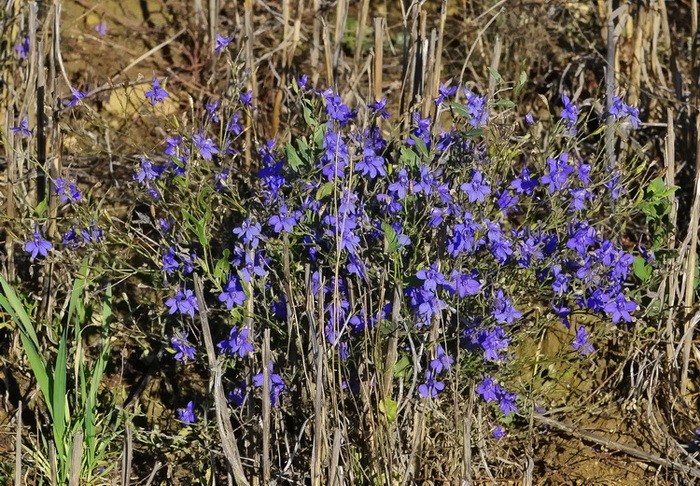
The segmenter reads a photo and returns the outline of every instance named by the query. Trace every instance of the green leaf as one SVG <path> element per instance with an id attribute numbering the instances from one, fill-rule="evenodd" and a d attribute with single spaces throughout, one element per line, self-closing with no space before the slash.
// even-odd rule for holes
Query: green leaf
<path id="1" fill-rule="evenodd" d="M 315 127 L 317 126 L 317 122 L 310 107 L 306 104 L 305 104 L 303 108 L 303 114 L 305 122 L 308 127 Z"/>
<path id="2" fill-rule="evenodd" d="M 325 183 L 317 190 L 316 195 L 316 200 L 320 200 L 328 196 L 333 193 L 334 188 L 334 184 L 332 181 Z"/>
<path id="3" fill-rule="evenodd" d="M 500 107 L 511 108 L 516 106 L 517 105 L 513 102 L 509 100 L 505 99 L 500 99 L 502 100 L 498 100 L 491 105 L 495 107 Z"/>
<path id="4" fill-rule="evenodd" d="M 399 361 L 394 364 L 393 369 L 393 377 L 398 378 L 402 376 L 409 370 L 411 366 L 411 362 L 407 356 L 403 356 Z"/>
<path id="5" fill-rule="evenodd" d="M 478 137 L 483 135 L 484 133 L 483 129 L 477 128 L 476 129 L 472 129 L 467 131 L 463 133 L 463 136 L 468 137 Z"/>
<path id="6" fill-rule="evenodd" d="M 495 79 L 499 84 L 504 82 L 504 80 L 497 70 L 494 69 L 490 67 L 487 68 L 489 72 Z"/>
<path id="7" fill-rule="evenodd" d="M 230 253 L 229 249 L 224 249 L 222 256 L 215 265 L 214 274 L 214 278 L 219 281 L 223 282 L 224 278 L 228 276 L 230 269 L 230 263 L 229 259 Z"/>
<path id="8" fill-rule="evenodd" d="M 429 155 L 429 152 L 426 145 L 425 144 L 422 140 L 414 135 L 410 136 L 414 141 L 416 146 L 419 150 L 424 159 L 427 159 Z"/>
<path id="9" fill-rule="evenodd" d="M 513 91 L 515 96 L 518 96 L 524 87 L 527 81 L 527 74 L 525 71 L 521 71 L 518 83 L 515 86 Z"/>
<path id="10" fill-rule="evenodd" d="M 412 150 L 406 146 L 402 146 L 401 149 L 400 162 L 404 165 L 408 167 L 416 167 L 419 162 L 419 158 L 417 154 Z"/>
<path id="11" fill-rule="evenodd" d="M 462 104 L 456 102 L 452 102 L 448 104 L 456 114 L 457 113 L 460 116 L 466 118 L 470 118 L 471 116 L 468 111 L 466 106 Z"/>
<path id="12" fill-rule="evenodd" d="M 379 404 L 379 408 L 381 412 L 385 415 L 389 423 L 394 423 L 396 420 L 398 405 L 396 401 L 389 397 L 385 397 Z"/>
<path id="13" fill-rule="evenodd" d="M 635 256 L 633 263 L 633 270 L 635 275 L 643 281 L 646 282 L 650 279 L 653 271 L 653 267 L 647 263 L 643 257 L 639 256 Z"/>
<path id="14" fill-rule="evenodd" d="M 399 249 L 399 245 L 397 233 L 391 225 L 383 222 L 381 225 L 384 234 L 388 241 L 388 252 L 392 253 Z"/>
<path id="15" fill-rule="evenodd" d="M 304 165 L 303 161 L 300 158 L 294 146 L 290 143 L 288 143 L 285 148 L 286 156 L 288 162 L 291 168 L 296 172 L 298 172 L 298 169 Z"/>
<path id="16" fill-rule="evenodd" d="M 43 218 L 47 210 L 48 206 L 48 198 L 44 198 L 36 207 L 34 210 L 34 213 L 35 217 L 39 218 Z"/>

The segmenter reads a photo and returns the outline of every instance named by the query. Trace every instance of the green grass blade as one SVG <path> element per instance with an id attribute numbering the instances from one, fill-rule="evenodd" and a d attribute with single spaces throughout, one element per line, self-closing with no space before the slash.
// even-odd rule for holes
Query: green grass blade
<path id="1" fill-rule="evenodd" d="M 63 460 L 68 460 L 64 441 L 68 414 L 66 390 L 67 392 L 67 349 L 68 345 L 67 340 L 67 327 L 61 335 L 54 373 L 53 392 L 53 420 L 54 438 L 56 445 L 59 458 L 59 463 Z"/>

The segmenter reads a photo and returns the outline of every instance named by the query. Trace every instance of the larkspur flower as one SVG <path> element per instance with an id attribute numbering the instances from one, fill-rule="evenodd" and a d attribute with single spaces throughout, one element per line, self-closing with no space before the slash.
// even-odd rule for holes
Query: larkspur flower
<path id="1" fill-rule="evenodd" d="M 270 402 L 272 407 L 274 407 L 278 404 L 280 395 L 284 390 L 286 386 L 285 382 L 279 374 L 273 373 L 273 364 L 271 360 L 268 365 L 270 386 Z M 264 373 L 260 373 L 253 376 L 253 382 L 256 387 L 262 387 L 264 382 Z"/>
<path id="2" fill-rule="evenodd" d="M 506 435 L 504 429 L 500 426 L 496 426 L 494 430 L 492 432 L 492 436 L 496 439 L 500 439 L 504 437 Z"/>
<path id="3" fill-rule="evenodd" d="M 218 343 L 217 346 L 222 352 L 232 356 L 238 355 L 239 358 L 243 358 L 248 354 L 253 352 L 254 348 L 252 343 L 248 340 L 250 329 L 244 329 L 240 330 L 234 325 L 231 330 L 228 338 Z"/>
<path id="4" fill-rule="evenodd" d="M 496 385 L 496 390 L 497 398 L 499 402 L 499 407 L 506 417 L 512 412 L 518 412 L 519 410 L 515 403 L 517 398 L 517 394 L 509 392 L 498 385 Z"/>
<path id="5" fill-rule="evenodd" d="M 239 407 L 242 406 L 247 396 L 247 389 L 245 381 L 242 381 L 230 391 L 227 396 L 229 401 Z"/>
<path id="6" fill-rule="evenodd" d="M 430 362 L 430 367 L 435 374 L 440 374 L 443 370 L 448 371 L 452 369 L 452 364 L 454 364 L 455 360 L 445 352 L 443 347 L 438 344 L 436 350 L 436 358 Z"/>
<path id="7" fill-rule="evenodd" d="M 219 153 L 218 146 L 214 143 L 212 139 L 204 136 L 200 133 L 201 134 L 194 135 L 192 139 L 196 148 L 199 149 L 200 154 L 204 159 L 208 160 L 212 160 L 213 155 Z"/>
<path id="8" fill-rule="evenodd" d="M 210 103 L 204 105 L 206 112 L 206 117 L 215 123 L 219 123 L 220 119 L 217 113 L 219 102 L 215 100 Z"/>
<path id="9" fill-rule="evenodd" d="M 188 427 L 197 420 L 197 419 L 194 413 L 194 409 L 195 405 L 193 401 L 189 401 L 185 408 L 178 409 L 177 414 L 178 412 L 178 419 L 184 423 Z"/>
<path id="10" fill-rule="evenodd" d="M 492 378 L 487 376 L 484 376 L 481 384 L 477 386 L 476 390 L 482 397 L 487 403 L 493 401 L 497 399 L 496 388 L 498 386 Z"/>
<path id="11" fill-rule="evenodd" d="M 500 326 L 495 326 L 492 331 L 483 330 L 478 332 L 473 336 L 472 341 L 473 344 L 481 346 L 484 352 L 484 359 L 487 361 L 495 361 L 501 358 L 502 356 L 499 352 L 499 350 L 507 349 L 510 340 Z"/>
<path id="12" fill-rule="evenodd" d="M 617 323 L 621 320 L 628 322 L 632 322 L 632 318 L 629 312 L 633 312 L 637 308 L 637 304 L 632 301 L 628 301 L 622 293 L 619 293 L 604 305 L 603 310 L 607 313 L 612 315 L 613 323 Z"/>
<path id="13" fill-rule="evenodd" d="M 366 106 L 369 108 L 380 116 L 380 118 L 385 119 L 393 116 L 385 110 L 385 107 L 387 102 L 387 98 L 383 98 L 377 102 L 376 100 L 371 104 Z"/>
<path id="14" fill-rule="evenodd" d="M 595 351 L 593 347 L 589 341 L 589 336 L 586 332 L 584 326 L 580 326 L 577 331 L 576 336 L 572 342 L 572 346 L 574 350 L 578 350 L 581 354 L 585 356 Z"/>
<path id="15" fill-rule="evenodd" d="M 240 93 L 240 99 L 244 106 L 249 108 L 253 108 L 252 100 L 253 96 L 253 94 L 252 90 L 248 90 L 250 91 Z"/>
<path id="16" fill-rule="evenodd" d="M 218 296 L 218 300 L 223 303 L 225 301 L 227 309 L 232 309 L 234 305 L 242 305 L 247 298 L 239 279 L 237 276 L 230 276 L 223 292 Z"/>
<path id="17" fill-rule="evenodd" d="M 549 193 L 552 194 L 559 190 L 563 189 L 567 183 L 568 176 L 575 171 L 574 167 L 569 164 L 569 156 L 568 152 L 565 152 L 555 159 L 551 158 L 547 158 L 548 173 L 544 175 L 540 178 L 540 183 L 549 185 Z"/>
<path id="18" fill-rule="evenodd" d="M 102 22 L 94 27 L 94 31 L 99 34 L 103 36 L 106 36 L 108 27 L 106 23 Z"/>
<path id="19" fill-rule="evenodd" d="M 32 241 L 27 241 L 24 246 L 24 250 L 29 253 L 31 253 L 31 260 L 35 260 L 38 255 L 45 257 L 48 255 L 48 251 L 54 246 L 48 241 L 44 240 L 40 233 L 38 229 L 34 232 Z"/>
<path id="20" fill-rule="evenodd" d="M 25 116 L 20 122 L 19 126 L 17 127 L 10 127 L 10 131 L 14 133 L 19 133 L 24 136 L 28 137 L 32 135 L 32 131 L 29 128 L 28 120 Z"/>
<path id="21" fill-rule="evenodd" d="M 146 92 L 144 96 L 149 99 L 152 105 L 156 105 L 158 103 L 165 103 L 165 98 L 169 97 L 169 93 L 162 89 L 159 81 L 155 77 L 152 82 L 152 90 Z"/>
<path id="22" fill-rule="evenodd" d="M 187 314 L 194 318 L 195 312 L 199 310 L 198 302 L 192 290 L 186 288 L 183 290 L 178 290 L 175 296 L 166 300 L 165 305 L 169 307 L 169 314 L 174 314 L 178 312 L 181 314 Z"/>
<path id="23" fill-rule="evenodd" d="M 240 237 L 244 244 L 249 244 L 251 248 L 258 248 L 260 241 L 264 241 L 266 238 L 261 234 L 262 228 L 261 224 L 256 222 L 254 223 L 250 218 L 245 220 L 244 220 L 240 227 L 237 227 L 232 230 L 232 233 Z"/>
<path id="24" fill-rule="evenodd" d="M 467 102 L 466 109 L 471 117 L 467 122 L 475 128 L 479 128 L 479 126 L 486 124 L 489 117 L 490 116 L 487 110 L 487 103 L 486 96 L 480 96 L 465 88 L 463 89 Z"/>
<path id="25" fill-rule="evenodd" d="M 435 261 L 430 267 L 419 270 L 416 274 L 416 277 L 423 280 L 423 288 L 428 291 L 434 292 L 437 288 L 437 285 L 444 285 L 448 283 L 443 274 L 438 271 L 438 265 Z"/>
<path id="26" fill-rule="evenodd" d="M 640 127 L 641 121 L 638 116 L 640 110 L 636 107 L 632 107 L 624 103 L 619 96 L 613 96 L 612 101 L 612 105 L 608 112 L 611 115 L 616 119 L 619 119 L 623 117 L 627 117 L 635 130 Z"/>
<path id="27" fill-rule="evenodd" d="M 307 74 L 303 74 L 303 75 L 296 79 L 297 86 L 300 88 L 305 88 L 307 84 L 308 80 L 308 76 Z"/>
<path id="28" fill-rule="evenodd" d="M 83 200 L 82 196 L 77 187 L 76 183 L 73 181 L 69 181 L 59 176 L 55 181 L 54 187 L 56 194 L 60 196 L 60 201 L 63 202 L 72 202 L 70 203 Z"/>
<path id="29" fill-rule="evenodd" d="M 71 88 L 72 96 L 71 100 L 64 100 L 64 101 L 68 106 L 72 108 L 76 106 L 78 103 L 82 103 L 82 99 L 86 97 L 88 93 L 86 92 L 82 92 L 72 87 Z"/>
<path id="30" fill-rule="evenodd" d="M 570 132 L 575 132 L 575 127 L 578 121 L 580 112 L 579 108 L 574 104 L 570 100 L 568 96 L 563 93 L 561 98 L 564 108 L 559 116 L 564 120 L 565 125 L 569 128 Z"/>
<path id="31" fill-rule="evenodd" d="M 229 44 L 234 38 L 234 36 L 224 37 L 217 33 L 216 36 L 216 46 L 214 50 L 214 52 L 219 52 Z"/>
<path id="32" fill-rule="evenodd" d="M 284 231 L 288 233 L 292 232 L 294 227 L 297 223 L 302 214 L 301 211 L 297 211 L 291 212 L 286 204 L 282 204 L 279 210 L 278 214 L 274 215 L 269 218 L 268 223 L 273 226 L 273 230 L 277 233 Z"/>
<path id="33" fill-rule="evenodd" d="M 195 349 L 188 341 L 188 331 L 178 331 L 171 339 L 171 347 L 176 352 L 174 359 L 178 361 L 186 361 L 189 359 L 194 359 Z"/>
<path id="34" fill-rule="evenodd" d="M 481 202 L 485 202 L 485 196 L 491 193 L 491 190 L 488 184 L 484 179 L 482 174 L 477 170 L 473 170 L 471 181 L 463 183 L 459 188 L 468 195 L 469 202 L 472 203 L 477 201 Z"/>
<path id="35" fill-rule="evenodd" d="M 494 297 L 494 300 L 492 314 L 498 323 L 506 323 L 511 324 L 515 319 L 519 319 L 522 315 L 513 305 L 510 299 L 506 297 L 502 290 L 498 289 Z"/>
<path id="36" fill-rule="evenodd" d="M 525 116 L 524 118 L 525 122 L 529 125 L 533 125 L 535 122 L 535 120 L 532 112 L 528 112 Z"/>
<path id="37" fill-rule="evenodd" d="M 14 49 L 19 53 L 19 58 L 22 59 L 26 57 L 29 53 L 29 37 L 24 37 L 21 44 L 17 45 Z"/>
<path id="38" fill-rule="evenodd" d="M 439 391 L 444 390 L 445 386 L 443 382 L 435 381 L 432 371 L 426 370 L 425 377 L 425 383 L 421 384 L 418 388 L 418 393 L 424 398 L 437 398 Z"/>
<path id="39" fill-rule="evenodd" d="M 437 106 L 444 102 L 445 98 L 454 95 L 457 91 L 457 86 L 448 87 L 441 83 L 440 82 L 438 97 L 434 98 L 433 100 Z"/>

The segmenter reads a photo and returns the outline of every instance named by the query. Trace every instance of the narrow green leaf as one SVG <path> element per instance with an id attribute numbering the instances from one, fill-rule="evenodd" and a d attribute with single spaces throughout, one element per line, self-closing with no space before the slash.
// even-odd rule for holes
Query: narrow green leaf
<path id="1" fill-rule="evenodd" d="M 495 78 L 498 83 L 503 83 L 504 81 L 502 77 L 497 70 L 494 69 L 490 67 L 487 68 L 490 74 Z"/>
<path id="2" fill-rule="evenodd" d="M 294 146 L 290 143 L 288 143 L 285 148 L 286 156 L 287 160 L 289 163 L 291 168 L 297 173 L 299 168 L 303 167 L 304 163 L 300 158 Z"/>
<path id="3" fill-rule="evenodd" d="M 334 184 L 332 181 L 324 184 L 317 190 L 316 195 L 316 200 L 320 200 L 327 196 L 328 196 L 333 193 L 334 188 Z"/>

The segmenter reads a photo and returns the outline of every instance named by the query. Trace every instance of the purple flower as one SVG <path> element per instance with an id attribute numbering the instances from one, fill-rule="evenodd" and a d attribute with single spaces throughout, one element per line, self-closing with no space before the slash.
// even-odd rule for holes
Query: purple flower
<path id="1" fill-rule="evenodd" d="M 586 332 L 584 326 L 580 326 L 577 331 L 576 336 L 572 342 L 572 346 L 574 350 L 578 350 L 581 354 L 585 356 L 595 351 L 589 340 L 589 336 Z"/>
<path id="2" fill-rule="evenodd" d="M 236 326 L 233 326 L 230 332 L 229 338 L 222 341 L 217 344 L 222 353 L 226 353 L 231 356 L 235 356 L 237 354 L 239 358 L 243 358 L 248 354 L 253 352 L 254 348 L 252 343 L 250 343 L 248 339 L 250 330 L 248 329 L 239 330 Z"/>
<path id="3" fill-rule="evenodd" d="M 242 406 L 244 402 L 247 395 L 246 385 L 245 381 L 241 381 L 238 385 L 233 388 L 228 394 L 228 399 L 238 407 Z"/>
<path id="4" fill-rule="evenodd" d="M 305 88 L 308 81 L 308 75 L 306 74 L 301 75 L 296 81 L 298 87 L 301 88 Z"/>
<path id="5" fill-rule="evenodd" d="M 493 306 L 492 313 L 497 322 L 511 324 L 516 319 L 522 317 L 522 315 L 512 304 L 511 300 L 506 297 L 500 288 L 496 293 Z"/>
<path id="6" fill-rule="evenodd" d="M 528 112 L 525 116 L 524 118 L 525 122 L 529 125 L 533 125 L 535 122 L 535 120 L 532 112 Z"/>
<path id="7" fill-rule="evenodd" d="M 388 186 L 388 190 L 392 192 L 400 200 L 404 199 L 406 195 L 406 191 L 409 187 L 409 183 L 408 174 L 405 168 L 399 169 L 398 175 L 398 180 Z"/>
<path id="8" fill-rule="evenodd" d="M 180 331 L 171 338 L 171 343 L 172 349 L 177 352 L 174 357 L 177 361 L 187 361 L 187 359 L 194 359 L 195 349 L 196 348 L 192 347 L 188 341 L 188 331 Z"/>
<path id="9" fill-rule="evenodd" d="M 489 117 L 490 116 L 487 110 L 486 96 L 480 96 L 465 88 L 464 93 L 467 100 L 466 110 L 471 115 L 471 119 L 467 122 L 475 128 L 477 128 L 481 125 L 486 124 Z"/>
<path id="10" fill-rule="evenodd" d="M 623 117 L 628 117 L 634 129 L 639 128 L 641 121 L 638 116 L 640 112 L 638 108 L 629 106 L 622 101 L 620 97 L 616 96 L 613 96 L 612 101 L 612 106 L 608 111 L 615 119 L 619 119 Z"/>
<path id="11" fill-rule="evenodd" d="M 67 101 L 64 101 L 68 106 L 72 108 L 76 106 L 82 99 L 86 97 L 88 93 L 79 91 L 71 86 L 72 95 L 72 99 Z"/>
<path id="12" fill-rule="evenodd" d="M 515 188 L 517 194 L 523 194 L 532 195 L 535 187 L 539 184 L 538 180 L 530 177 L 530 172 L 528 168 L 523 168 L 521 172 L 521 177 L 512 181 L 510 185 L 514 190 Z"/>
<path id="13" fill-rule="evenodd" d="M 163 271 L 167 273 L 175 272 L 179 268 L 179 264 L 176 258 L 176 254 L 174 245 L 168 251 L 162 258 L 163 264 Z"/>
<path id="14" fill-rule="evenodd" d="M 79 191 L 74 181 L 67 181 L 60 177 L 55 180 L 54 187 L 57 195 L 61 195 L 60 200 L 62 202 L 71 202 L 71 203 L 82 200 L 82 196 Z"/>
<path id="15" fill-rule="evenodd" d="M 175 296 L 166 300 L 165 305 L 170 307 L 169 312 L 171 315 L 177 312 L 181 314 L 187 314 L 194 318 L 195 311 L 199 310 L 197 298 L 194 296 L 193 291 L 185 288 L 184 292 L 179 289 Z"/>
<path id="16" fill-rule="evenodd" d="M 519 410 L 515 403 L 517 398 L 517 394 L 509 392 L 498 385 L 496 385 L 497 389 L 496 391 L 499 402 L 499 407 L 503 412 L 506 417 L 512 412 L 518 412 Z"/>
<path id="17" fill-rule="evenodd" d="M 386 172 L 384 166 L 384 158 L 381 156 L 376 154 L 374 150 L 370 148 L 364 148 L 363 157 L 355 166 L 355 170 L 362 173 L 363 176 L 369 176 L 369 179 L 374 179 L 379 175 L 386 176 Z"/>
<path id="18" fill-rule="evenodd" d="M 273 407 L 278 404 L 280 394 L 285 390 L 285 383 L 281 376 L 273 373 L 273 364 L 270 360 L 269 365 L 270 395 L 271 406 Z M 256 387 L 262 387 L 264 382 L 264 373 L 260 373 L 253 376 L 253 382 Z"/>
<path id="19" fill-rule="evenodd" d="M 387 98 L 383 98 L 379 101 L 375 101 L 371 104 L 366 106 L 371 110 L 378 113 L 379 117 L 385 119 L 393 116 L 385 110 L 385 107 L 387 102 Z"/>
<path id="20" fill-rule="evenodd" d="M 484 202 L 485 200 L 485 196 L 491 193 L 491 190 L 487 182 L 483 180 L 483 175 L 478 170 L 474 170 L 472 174 L 472 181 L 463 183 L 460 187 L 461 190 L 467 193 L 470 204 L 477 201 Z"/>
<path id="21" fill-rule="evenodd" d="M 563 188 L 567 181 L 568 175 L 574 172 L 575 168 L 568 164 L 569 158 L 568 152 L 563 152 L 557 159 L 547 158 L 548 174 L 544 175 L 540 178 L 541 183 L 545 184 L 549 184 L 549 193 L 551 194 Z"/>
<path id="22" fill-rule="evenodd" d="M 162 89 L 159 81 L 154 78 L 152 82 L 152 90 L 145 93 L 145 97 L 148 98 L 152 105 L 156 105 L 158 103 L 164 103 L 165 98 L 169 97 L 169 95 L 166 91 Z"/>
<path id="23" fill-rule="evenodd" d="M 236 136 L 240 135 L 243 131 L 243 126 L 239 123 L 240 117 L 240 113 L 233 113 L 230 120 L 226 126 L 226 131 L 233 132 Z"/>
<path id="24" fill-rule="evenodd" d="M 54 246 L 50 242 L 43 239 L 38 229 L 33 233 L 33 240 L 26 242 L 24 246 L 24 251 L 31 253 L 31 260 L 33 260 L 39 255 L 45 257 L 48 255 L 48 251 Z"/>
<path id="25" fill-rule="evenodd" d="M 485 376 L 482 380 L 481 384 L 477 386 L 476 390 L 483 398 L 487 403 L 497 399 L 496 391 L 496 387 L 501 388 L 495 384 L 493 378 L 487 377 Z"/>
<path id="26" fill-rule="evenodd" d="M 341 126 L 345 126 L 348 122 L 356 116 L 355 112 L 350 110 L 346 104 L 343 104 L 340 96 L 335 94 L 331 88 L 327 88 L 322 94 L 326 103 L 326 113 L 331 120 L 335 120 L 339 122 Z"/>
<path id="27" fill-rule="evenodd" d="M 99 34 L 103 36 L 106 36 L 108 27 L 106 23 L 103 22 L 94 27 L 94 31 Z"/>
<path id="28" fill-rule="evenodd" d="M 616 170 L 612 175 L 611 179 L 604 183 L 604 186 L 611 191 L 611 197 L 614 199 L 618 199 L 620 195 L 625 190 L 619 185 L 620 177 L 620 173 Z"/>
<path id="29" fill-rule="evenodd" d="M 216 36 L 216 46 L 214 50 L 214 52 L 219 52 L 224 48 L 233 40 L 234 36 L 224 37 L 217 33 Z"/>
<path id="30" fill-rule="evenodd" d="M 499 439 L 504 437 L 506 435 L 505 432 L 501 426 L 496 426 L 494 430 L 492 431 L 492 435 L 495 439 Z"/>
<path id="31" fill-rule="evenodd" d="M 220 119 L 216 112 L 217 111 L 219 102 L 215 100 L 212 103 L 206 104 L 204 106 L 207 113 L 207 117 L 211 119 L 214 123 L 219 123 Z"/>
<path id="32" fill-rule="evenodd" d="M 476 295 L 481 291 L 482 285 L 477 278 L 477 272 L 473 271 L 469 274 L 463 274 L 454 269 L 450 277 L 451 288 L 447 289 L 452 293 L 458 293 L 460 298 L 464 298 L 468 295 Z"/>
<path id="33" fill-rule="evenodd" d="M 472 339 L 472 343 L 480 345 L 484 352 L 484 358 L 488 361 L 495 361 L 503 357 L 499 354 L 499 350 L 507 349 L 510 340 L 500 326 L 495 326 L 493 331 L 482 330 L 475 334 Z"/>
<path id="34" fill-rule="evenodd" d="M 430 133 L 431 119 L 430 117 L 425 118 L 421 118 L 419 112 L 413 112 L 412 116 L 413 120 L 416 125 L 412 132 L 412 136 L 405 142 L 411 146 L 415 145 L 415 141 L 413 137 L 422 141 L 428 150 L 430 149 L 431 141 Z"/>
<path id="35" fill-rule="evenodd" d="M 249 108 L 253 108 L 252 100 L 253 96 L 253 92 L 254 91 L 250 90 L 249 91 L 240 93 L 240 99 L 244 106 Z"/>
<path id="36" fill-rule="evenodd" d="M 416 277 L 424 281 L 423 284 L 423 288 L 427 291 L 434 292 L 436 289 L 438 284 L 442 285 L 446 285 L 448 283 L 445 278 L 443 274 L 438 271 L 438 265 L 436 261 L 429 268 L 420 270 L 416 273 Z"/>
<path id="37" fill-rule="evenodd" d="M 443 390 L 445 386 L 443 382 L 435 381 L 433 374 L 430 370 L 426 370 L 425 379 L 426 379 L 425 383 L 420 385 L 418 388 L 418 392 L 424 399 L 429 397 L 434 398 L 438 398 L 438 392 Z"/>
<path id="38" fill-rule="evenodd" d="M 196 148 L 198 148 L 202 157 L 207 160 L 212 160 L 212 156 L 219 153 L 217 145 L 213 142 L 211 138 L 204 137 L 200 135 L 194 135 L 192 138 Z"/>
<path id="39" fill-rule="evenodd" d="M 302 214 L 300 211 L 290 212 L 286 204 L 283 204 L 280 208 L 279 213 L 269 218 L 268 223 L 273 225 L 273 230 L 277 233 L 284 231 L 288 233 L 292 232 L 294 227 L 297 223 Z"/>
<path id="40" fill-rule="evenodd" d="M 27 117 L 23 117 L 18 127 L 10 127 L 9 131 L 16 133 L 21 133 L 23 136 L 28 137 L 32 135 L 32 131 L 30 130 L 29 129 L 28 121 Z"/>
<path id="41" fill-rule="evenodd" d="M 193 401 L 190 401 L 185 408 L 179 409 L 177 410 L 179 420 L 185 423 L 187 427 L 188 427 L 197 420 L 194 413 L 194 409 L 195 405 Z"/>
<path id="42" fill-rule="evenodd" d="M 19 53 L 19 58 L 22 59 L 26 57 L 29 53 L 29 37 L 24 37 L 24 38 L 21 44 L 17 45 L 14 49 Z"/>
<path id="43" fill-rule="evenodd" d="M 451 356 L 447 355 L 441 345 L 437 345 L 436 352 L 436 358 L 430 362 L 430 368 L 437 374 L 441 373 L 444 370 L 451 370 L 452 366 L 451 365 L 456 361 Z"/>
<path id="44" fill-rule="evenodd" d="M 232 233 L 240 237 L 244 244 L 250 244 L 250 247 L 255 249 L 259 246 L 259 242 L 267 239 L 261 235 L 262 226 L 258 223 L 253 223 L 249 217 L 240 226 L 233 229 Z"/>
<path id="45" fill-rule="evenodd" d="M 223 303 L 225 301 L 227 309 L 232 309 L 234 305 L 242 305 L 247 298 L 238 277 L 230 276 L 223 292 L 218 296 L 218 300 Z"/>
<path id="46" fill-rule="evenodd" d="M 433 99 L 437 107 L 443 102 L 445 98 L 451 96 L 455 94 L 457 90 L 457 86 L 450 87 L 446 87 L 443 83 L 440 83 L 439 92 L 439 96 Z"/>
<path id="47" fill-rule="evenodd" d="M 627 322 L 631 322 L 632 318 L 629 312 L 633 312 L 637 308 L 637 304 L 632 301 L 627 301 L 625 297 L 622 293 L 618 293 L 616 297 L 605 304 L 603 310 L 607 313 L 612 315 L 613 323 L 618 323 L 621 319 Z"/>
<path id="48" fill-rule="evenodd" d="M 571 131 L 575 131 L 575 126 L 578 121 L 580 111 L 578 107 L 571 102 L 567 95 L 562 94 L 562 101 L 564 105 L 564 109 L 561 113 L 561 117 L 564 121 L 566 125 Z"/>
<path id="49" fill-rule="evenodd" d="M 141 162 L 141 170 L 137 173 L 134 174 L 133 178 L 140 183 L 149 180 L 153 180 L 159 177 L 162 171 L 160 167 L 156 166 L 150 161 L 142 157 Z"/>

